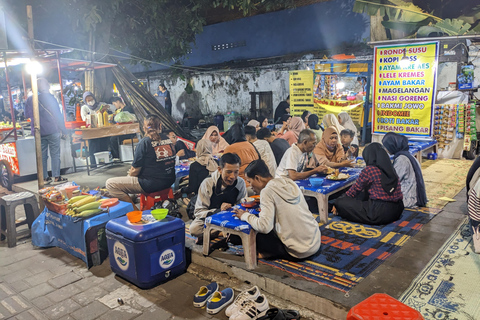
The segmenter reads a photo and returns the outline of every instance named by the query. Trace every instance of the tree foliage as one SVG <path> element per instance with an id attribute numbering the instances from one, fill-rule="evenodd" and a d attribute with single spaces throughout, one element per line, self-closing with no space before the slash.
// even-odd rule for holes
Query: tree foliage
<path id="1" fill-rule="evenodd" d="M 217 8 L 225 8 L 231 10 L 238 10 L 246 16 L 260 9 L 266 11 L 291 7 L 295 4 L 295 0 L 113 0 L 4 0 L 8 3 L 6 8 L 15 14 L 20 22 L 26 26 L 25 7 L 30 1 L 33 8 L 36 33 L 36 38 L 59 44 L 90 49 L 90 32 L 95 36 L 94 52 L 107 53 L 110 47 L 149 60 L 170 62 L 184 56 L 191 49 L 191 45 L 195 40 L 195 36 L 203 31 L 208 13 Z"/>

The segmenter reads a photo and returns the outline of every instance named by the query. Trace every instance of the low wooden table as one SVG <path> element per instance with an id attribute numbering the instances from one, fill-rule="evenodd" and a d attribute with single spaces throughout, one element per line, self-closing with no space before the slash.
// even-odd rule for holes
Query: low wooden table
<path id="1" fill-rule="evenodd" d="M 87 174 L 90 175 L 90 166 L 88 163 L 89 154 L 88 147 L 89 140 L 103 138 L 107 137 L 120 136 L 130 134 L 135 134 L 140 132 L 139 123 L 132 123 L 130 124 L 117 124 L 98 128 L 94 128 L 76 129 L 73 137 L 79 139 L 81 144 L 81 151 L 85 145 L 87 152 L 86 151 L 87 166 Z M 133 137 L 132 139 L 132 151 L 134 151 Z M 74 171 L 76 171 L 75 159 L 74 161 Z"/>

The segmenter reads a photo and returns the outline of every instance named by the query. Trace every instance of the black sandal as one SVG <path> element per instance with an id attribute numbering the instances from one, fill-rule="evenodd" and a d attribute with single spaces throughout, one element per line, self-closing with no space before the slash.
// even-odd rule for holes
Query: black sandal
<path id="1" fill-rule="evenodd" d="M 64 178 L 60 176 L 53 179 L 53 184 L 59 184 L 67 182 L 69 180 L 66 178 Z"/>
<path id="2" fill-rule="evenodd" d="M 260 320 L 296 320 L 300 319 L 300 316 L 298 311 L 294 310 L 283 310 L 276 308 L 270 308 L 265 315 L 257 319 Z"/>

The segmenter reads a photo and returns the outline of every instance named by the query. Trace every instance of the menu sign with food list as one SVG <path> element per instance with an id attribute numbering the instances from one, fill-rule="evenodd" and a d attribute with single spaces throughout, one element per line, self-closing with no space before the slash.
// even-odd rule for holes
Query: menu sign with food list
<path id="1" fill-rule="evenodd" d="M 427 42 L 402 45 L 382 46 L 375 47 L 374 56 L 374 89 L 372 123 L 372 134 L 384 134 L 390 132 L 394 132 L 414 137 L 429 137 L 433 136 L 432 124 L 438 53 L 438 42 Z"/>
<path id="2" fill-rule="evenodd" d="M 290 71 L 289 84 L 290 82 L 290 114 L 294 116 L 301 116 L 304 111 L 309 111 L 312 113 L 314 112 L 313 89 L 313 70 L 298 70 L 296 71 Z"/>

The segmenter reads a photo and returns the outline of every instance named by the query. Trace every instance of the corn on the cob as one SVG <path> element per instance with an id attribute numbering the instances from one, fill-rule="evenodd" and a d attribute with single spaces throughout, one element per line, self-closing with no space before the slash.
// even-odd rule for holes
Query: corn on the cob
<path id="1" fill-rule="evenodd" d="M 86 210 L 98 209 L 101 204 L 100 202 L 96 201 L 95 202 L 91 202 L 80 207 L 77 207 L 73 209 L 74 211 L 78 213 L 82 212 Z"/>
<path id="2" fill-rule="evenodd" d="M 92 216 L 101 212 L 103 211 L 100 209 L 92 209 L 90 210 L 86 210 L 76 215 L 75 216 L 75 217 L 80 218 L 84 218 Z"/>
<path id="3" fill-rule="evenodd" d="M 86 204 L 96 201 L 96 197 L 92 196 L 88 196 L 86 197 L 69 205 L 70 208 L 78 208 Z"/>
<path id="4" fill-rule="evenodd" d="M 89 196 L 90 195 L 81 195 L 79 196 L 73 197 L 70 199 L 68 201 L 69 204 L 72 204 L 76 202 Z"/>

